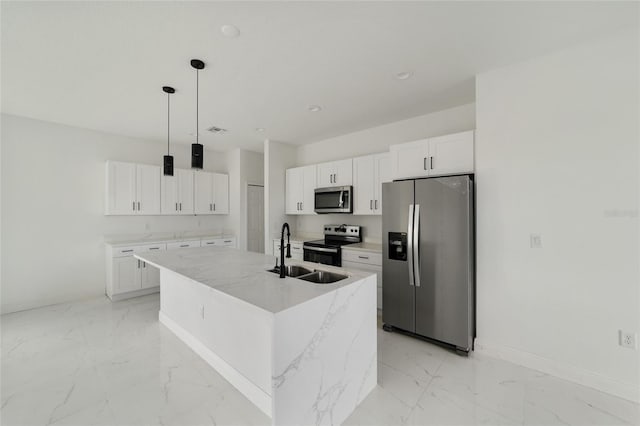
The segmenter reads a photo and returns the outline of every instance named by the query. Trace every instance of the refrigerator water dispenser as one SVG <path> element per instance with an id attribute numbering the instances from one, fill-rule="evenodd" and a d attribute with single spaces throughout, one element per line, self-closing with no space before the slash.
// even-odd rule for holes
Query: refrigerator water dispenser
<path id="1" fill-rule="evenodd" d="M 389 246 L 388 252 L 389 254 L 389 259 L 396 260 L 407 261 L 407 232 L 389 232 L 389 238 L 388 236 Z"/>

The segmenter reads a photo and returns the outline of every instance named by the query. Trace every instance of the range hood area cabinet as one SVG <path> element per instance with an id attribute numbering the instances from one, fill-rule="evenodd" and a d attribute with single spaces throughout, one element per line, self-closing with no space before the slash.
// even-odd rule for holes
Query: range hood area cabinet
<path id="1" fill-rule="evenodd" d="M 229 214 L 229 176 L 225 174 L 197 171 L 194 174 L 194 193 L 195 203 L 194 201 L 195 214 Z"/>
<path id="2" fill-rule="evenodd" d="M 192 170 L 178 169 L 174 169 L 174 176 L 167 176 L 163 175 L 161 178 L 161 210 L 162 214 L 171 215 L 194 215 L 194 173 Z"/>
<path id="3" fill-rule="evenodd" d="M 352 158 L 342 160 L 318 164 L 317 167 L 317 183 L 316 187 L 321 188 L 339 186 L 349 186 L 353 185 L 353 167 Z"/>
<path id="4" fill-rule="evenodd" d="M 161 167 L 157 166 L 113 161 L 107 161 L 106 166 L 106 190 L 105 215 L 155 215 L 160 214 L 160 187 Z"/>
<path id="5" fill-rule="evenodd" d="M 390 146 L 391 162 L 391 176 L 393 180 L 470 173 L 474 173 L 474 131 L 467 131 L 458 133 L 394 145 Z"/>
<path id="6" fill-rule="evenodd" d="M 285 198 L 286 214 L 291 215 L 310 215 L 315 214 L 314 209 L 314 191 L 316 187 L 316 178 L 317 168 L 315 164 L 309 166 L 299 167 L 286 170 L 286 187 Z"/>
<path id="7" fill-rule="evenodd" d="M 353 215 L 382 215 L 382 182 L 392 182 L 390 175 L 390 157 L 389 153 L 383 153 L 353 158 Z"/>

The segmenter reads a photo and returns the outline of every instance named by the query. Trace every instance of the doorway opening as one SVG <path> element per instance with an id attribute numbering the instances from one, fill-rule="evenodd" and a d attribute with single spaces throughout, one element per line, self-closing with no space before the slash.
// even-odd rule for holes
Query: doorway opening
<path id="1" fill-rule="evenodd" d="M 265 248 L 264 239 L 264 185 L 248 184 L 247 189 L 247 198 L 246 202 L 247 210 L 247 222 L 246 226 L 247 232 L 247 250 L 254 252 L 264 253 Z"/>

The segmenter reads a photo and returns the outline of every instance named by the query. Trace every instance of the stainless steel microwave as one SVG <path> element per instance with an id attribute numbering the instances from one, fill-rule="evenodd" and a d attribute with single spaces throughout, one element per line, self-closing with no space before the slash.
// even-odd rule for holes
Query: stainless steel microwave
<path id="1" fill-rule="evenodd" d="M 314 198 L 314 211 L 317 213 L 352 213 L 353 209 L 352 196 L 353 190 L 353 186 L 342 186 L 338 187 L 316 188 Z"/>

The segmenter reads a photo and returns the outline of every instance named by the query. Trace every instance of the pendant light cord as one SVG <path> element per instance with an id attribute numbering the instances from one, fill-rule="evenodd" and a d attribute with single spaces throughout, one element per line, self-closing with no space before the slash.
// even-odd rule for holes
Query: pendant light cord
<path id="1" fill-rule="evenodd" d="M 199 71 L 200 70 L 196 69 L 196 79 L 197 83 L 196 100 L 196 144 L 199 144 Z"/>
<path id="2" fill-rule="evenodd" d="M 170 95 L 171 94 L 167 93 L 167 118 L 168 116 L 167 123 L 167 155 L 170 155 L 170 144 L 169 146 L 170 140 Z"/>

